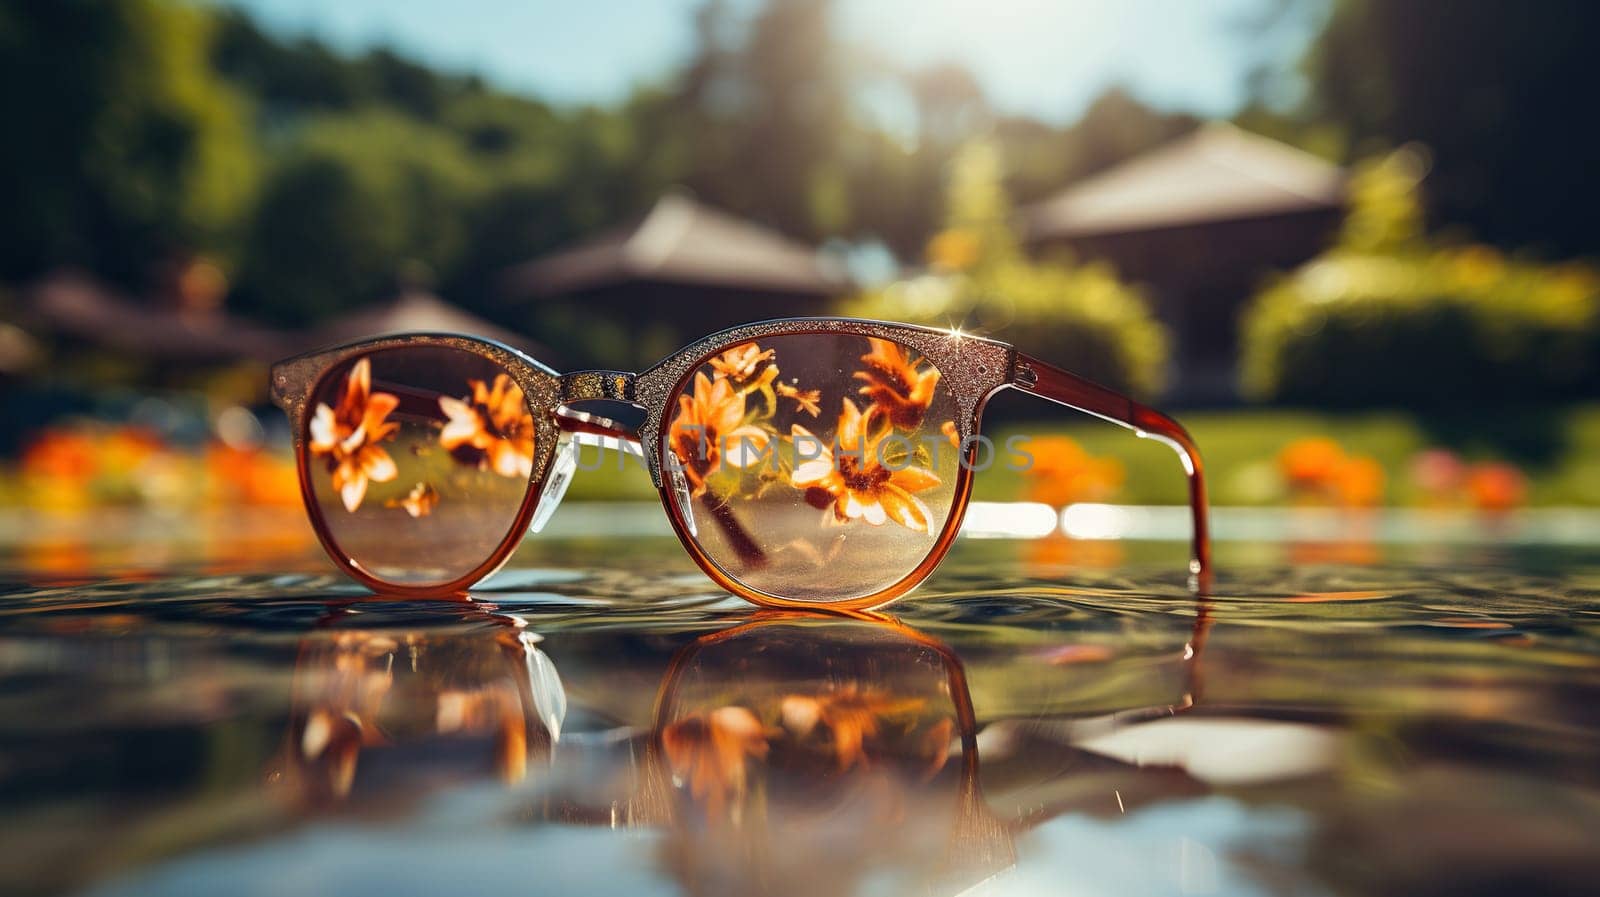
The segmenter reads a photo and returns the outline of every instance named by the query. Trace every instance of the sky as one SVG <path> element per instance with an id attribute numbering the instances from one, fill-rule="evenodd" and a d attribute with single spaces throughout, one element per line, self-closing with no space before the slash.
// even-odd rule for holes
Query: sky
<path id="1" fill-rule="evenodd" d="M 969 67 L 997 108 L 1057 122 L 1071 122 L 1106 86 L 1123 85 L 1151 105 L 1215 116 L 1229 116 L 1247 99 L 1247 73 L 1260 61 L 1288 62 L 1297 57 L 1315 29 L 1303 21 L 1291 21 L 1263 35 L 1242 29 L 1238 23 L 1274 6 L 1271 0 L 835 0 L 838 29 L 845 40 L 867 44 L 910 66 L 952 61 Z M 658 79 L 687 57 L 693 46 L 692 19 L 699 0 L 222 0 L 249 11 L 279 34 L 311 34 L 347 51 L 386 44 L 438 68 L 480 74 L 494 84 L 559 103 L 612 102 L 625 96 L 636 85 Z M 756 0 L 734 0 L 734 8 L 749 9 Z"/>

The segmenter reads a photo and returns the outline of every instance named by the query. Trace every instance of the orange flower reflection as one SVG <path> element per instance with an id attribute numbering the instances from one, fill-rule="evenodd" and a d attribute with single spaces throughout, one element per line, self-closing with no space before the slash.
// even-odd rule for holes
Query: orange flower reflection
<path id="1" fill-rule="evenodd" d="M 882 464 L 883 442 L 893 432 L 889 427 L 872 427 L 876 415 L 871 408 L 865 416 L 851 400 L 845 398 L 836 433 L 837 454 L 800 425 L 793 425 L 793 438 L 807 440 L 806 444 L 797 443 L 797 452 L 807 456 L 815 449 L 821 453 L 799 464 L 790 476 L 792 486 L 805 490 L 807 500 L 817 507 L 833 507 L 835 521 L 844 522 L 861 519 L 876 527 L 891 519 L 914 531 L 931 534 L 931 513 L 925 504 L 913 494 L 938 485 L 941 480 L 930 470 L 907 465 L 896 470 Z"/>
<path id="2" fill-rule="evenodd" d="M 428 516 L 438 504 L 439 496 L 436 490 L 430 485 L 424 482 L 417 482 L 405 498 L 390 501 L 387 506 L 403 508 L 413 519 Z"/>
<path id="3" fill-rule="evenodd" d="M 821 394 L 820 389 L 803 390 L 791 384 L 779 382 L 775 384 L 777 395 L 793 400 L 799 409 L 808 413 L 814 418 L 820 416 L 821 410 L 820 404 Z"/>
<path id="4" fill-rule="evenodd" d="M 535 428 L 532 414 L 528 411 L 522 390 L 507 374 L 498 374 L 490 387 L 480 380 L 468 380 L 473 395 L 465 399 L 441 397 L 438 404 L 449 419 L 439 435 L 440 445 L 457 456 L 492 470 L 500 476 L 531 478 L 535 445 Z"/>
<path id="5" fill-rule="evenodd" d="M 310 449 L 313 457 L 325 456 L 327 466 L 332 475 L 332 484 L 347 511 L 354 512 L 362 502 L 369 482 L 389 482 L 399 475 L 394 461 L 378 443 L 392 437 L 399 430 L 399 424 L 385 420 L 399 404 L 396 396 L 386 393 L 372 393 L 369 359 L 363 358 L 352 367 L 347 376 L 345 387 L 336 409 L 319 402 L 309 428 L 311 438 Z"/>
<path id="6" fill-rule="evenodd" d="M 961 444 L 961 439 L 959 431 L 954 420 L 947 420 L 940 426 L 940 431 L 946 438 L 953 448 L 959 448 Z"/>
<path id="7" fill-rule="evenodd" d="M 703 373 L 696 373 L 693 394 L 679 396 L 679 409 L 670 426 L 669 442 L 696 496 L 706 493 L 706 478 L 719 470 L 726 449 L 728 464 L 741 469 L 759 461 L 772 436 L 767 429 L 745 422 L 745 401 L 724 377 L 707 378 Z"/>
<path id="8" fill-rule="evenodd" d="M 857 391 L 870 402 L 883 410 L 894 425 L 906 429 L 913 429 L 918 426 L 932 401 L 940 378 L 940 372 L 930 366 L 923 370 L 923 359 L 912 361 L 906 350 L 890 340 L 868 337 L 872 352 L 860 357 L 869 369 L 855 372 L 853 377 L 866 383 Z"/>
<path id="9" fill-rule="evenodd" d="M 775 350 L 769 349 L 762 351 L 756 342 L 747 342 L 727 350 L 709 361 L 715 372 L 741 385 L 757 380 L 769 360 L 773 358 Z"/>
<path id="10" fill-rule="evenodd" d="M 768 749 L 765 731 L 759 719 L 748 709 L 737 706 L 724 706 L 706 713 L 689 716 L 666 727 L 662 733 L 662 746 L 666 754 L 674 777 L 686 783 L 693 797 L 702 802 L 709 815 L 714 818 L 720 815 L 730 796 L 736 799 L 744 793 L 747 780 L 747 758 L 766 758 Z"/>
<path id="11" fill-rule="evenodd" d="M 783 699 L 780 710 L 783 728 L 799 739 L 822 738 L 833 754 L 840 772 L 847 771 L 858 764 L 870 766 L 869 748 L 879 736 L 881 724 L 919 713 L 925 703 L 922 699 L 896 697 L 849 682 L 834 692 L 816 696 L 790 695 Z M 942 758 L 948 741 L 937 745 Z"/>

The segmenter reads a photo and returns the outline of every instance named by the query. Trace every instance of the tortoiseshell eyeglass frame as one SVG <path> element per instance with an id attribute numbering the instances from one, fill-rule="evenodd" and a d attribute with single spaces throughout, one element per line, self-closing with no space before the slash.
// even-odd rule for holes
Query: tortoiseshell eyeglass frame
<path id="1" fill-rule="evenodd" d="M 290 418 L 302 496 L 320 543 L 343 572 L 375 591 L 419 597 L 457 596 L 504 565 L 529 529 L 562 434 L 586 434 L 639 448 L 675 533 L 702 570 L 721 587 L 762 607 L 865 609 L 885 604 L 919 585 L 943 559 L 960 527 L 970 495 L 982 412 L 991 396 L 1006 388 L 1031 393 L 1134 430 L 1137 435 L 1163 442 L 1177 453 L 1187 475 L 1193 526 L 1190 571 L 1203 586 L 1211 572 L 1205 484 L 1199 450 L 1185 429 L 1172 418 L 1115 391 L 1047 363 L 996 340 L 915 325 L 849 318 L 814 317 L 771 320 L 739 326 L 702 338 L 641 373 L 607 370 L 558 373 L 516 349 L 494 341 L 460 334 L 422 333 L 385 336 L 307 353 L 279 362 L 270 369 L 270 395 Z M 967 454 L 959 468 L 950 513 L 924 559 L 900 580 L 874 593 L 834 601 L 798 600 L 753 589 L 720 567 L 699 544 L 664 475 L 670 449 L 663 435 L 672 402 L 700 366 L 727 349 L 752 340 L 803 334 L 826 334 L 886 339 L 918 352 L 940 372 L 940 383 L 951 391 L 957 406 L 956 429 Z M 522 390 L 535 419 L 535 452 L 529 484 L 512 527 L 494 552 L 470 572 L 448 583 L 422 585 L 402 585 L 373 577 L 340 550 L 330 534 L 313 489 L 307 446 L 312 400 L 323 379 L 347 360 L 380 350 L 408 347 L 447 347 L 479 355 L 500 366 Z M 631 404 L 644 413 L 643 422 L 634 427 L 574 406 L 598 399 Z"/>

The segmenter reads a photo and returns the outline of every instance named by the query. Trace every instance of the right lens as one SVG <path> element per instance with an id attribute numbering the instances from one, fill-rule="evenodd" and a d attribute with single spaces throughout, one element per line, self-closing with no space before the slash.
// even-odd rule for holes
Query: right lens
<path id="1" fill-rule="evenodd" d="M 494 361 L 466 350 L 442 346 L 407 346 L 379 349 L 345 361 L 325 375 L 313 395 L 305 449 L 315 514 L 340 554 L 370 576 L 386 583 L 410 586 L 444 585 L 474 574 L 487 575 L 486 564 L 509 536 L 531 485 L 538 455 L 534 415 L 515 380 Z"/>
<path id="2" fill-rule="evenodd" d="M 796 333 L 737 344 L 704 361 L 685 381 L 669 404 L 665 476 L 674 511 L 715 566 L 752 589 L 789 600 L 824 603 L 853 600 L 884 592 L 911 574 L 935 548 L 952 511 L 960 475 L 956 399 L 934 365 L 911 348 L 889 339 L 838 333 Z"/>

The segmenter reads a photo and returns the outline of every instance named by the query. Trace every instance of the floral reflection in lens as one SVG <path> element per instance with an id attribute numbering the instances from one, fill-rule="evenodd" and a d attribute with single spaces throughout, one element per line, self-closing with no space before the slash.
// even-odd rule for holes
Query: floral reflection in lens
<path id="1" fill-rule="evenodd" d="M 861 594 L 874 593 L 904 578 L 930 553 L 949 518 L 958 479 L 959 453 L 949 434 L 956 432 L 957 403 L 931 362 L 904 346 L 876 337 L 816 333 L 780 335 L 736 345 L 706 360 L 686 378 L 673 404 L 665 442 L 691 496 L 695 537 L 711 559 L 744 585 L 802 601 L 823 595 L 836 601 L 840 579 L 858 583 Z"/>

